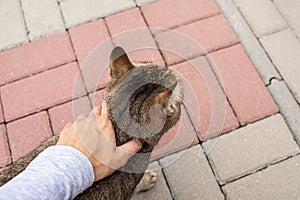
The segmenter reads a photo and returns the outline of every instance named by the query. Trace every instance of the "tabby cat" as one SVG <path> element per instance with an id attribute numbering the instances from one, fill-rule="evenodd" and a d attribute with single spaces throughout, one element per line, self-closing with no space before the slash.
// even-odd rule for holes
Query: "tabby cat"
<path id="1" fill-rule="evenodd" d="M 140 138 L 143 143 L 142 149 L 136 154 L 129 159 L 126 165 L 122 167 L 110 176 L 95 183 L 85 191 L 77 196 L 76 199 L 99 199 L 126 200 L 131 198 L 135 188 L 140 181 L 150 161 L 150 153 L 159 140 L 163 133 L 169 130 L 178 120 L 180 116 L 181 110 L 180 106 L 182 97 L 182 91 L 180 82 L 170 69 L 153 64 L 147 63 L 133 64 L 129 59 L 123 48 L 119 47 L 115 47 L 111 53 L 109 66 L 110 68 L 111 81 L 106 88 L 104 98 L 108 102 L 110 118 L 113 124 L 116 135 L 116 144 L 120 145 L 134 138 Z M 4 184 L 25 169 L 28 164 L 41 152 L 48 147 L 56 144 L 59 136 L 54 136 L 42 144 L 32 152 L 0 172 L 0 186 Z"/>

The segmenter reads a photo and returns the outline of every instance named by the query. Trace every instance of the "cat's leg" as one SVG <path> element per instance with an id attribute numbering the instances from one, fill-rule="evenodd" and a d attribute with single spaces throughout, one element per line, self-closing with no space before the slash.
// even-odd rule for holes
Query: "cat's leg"
<path id="1" fill-rule="evenodd" d="M 135 192 L 139 192 L 146 191 L 152 188 L 155 184 L 157 178 L 157 174 L 155 172 L 151 171 L 149 171 L 147 170 L 144 174 L 138 185 L 136 186 L 135 191 Z"/>

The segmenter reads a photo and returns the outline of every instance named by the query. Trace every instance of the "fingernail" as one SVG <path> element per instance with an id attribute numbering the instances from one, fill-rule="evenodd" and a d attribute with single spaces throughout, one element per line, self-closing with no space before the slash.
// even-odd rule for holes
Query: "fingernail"
<path id="1" fill-rule="evenodd" d="M 142 148 L 142 143 L 139 139 L 135 139 L 135 141 L 139 147 L 140 148 Z"/>

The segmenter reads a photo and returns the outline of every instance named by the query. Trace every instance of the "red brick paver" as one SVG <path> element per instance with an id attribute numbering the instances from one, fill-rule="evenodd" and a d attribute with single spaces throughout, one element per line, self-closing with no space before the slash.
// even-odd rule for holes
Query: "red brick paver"
<path id="1" fill-rule="evenodd" d="M 8 145 L 6 133 L 5 129 L 4 124 L 0 124 L 0 156 L 0 167 L 6 166 L 7 165 L 11 162 L 10 153 Z"/>
<path id="2" fill-rule="evenodd" d="M 1 95 L 0 96 L 0 122 L 1 124 L 4 120 L 4 116 L 2 108 Z"/>
<path id="3" fill-rule="evenodd" d="M 53 130 L 54 134 L 59 134 L 60 132 L 64 127 L 67 123 L 71 123 L 73 121 L 81 114 L 87 114 L 90 112 L 91 108 L 89 100 L 87 97 L 85 97 L 57 106 L 50 109 L 49 108 L 49 113 Z"/>
<path id="4" fill-rule="evenodd" d="M 217 74 L 218 74 L 227 95 L 234 109 L 241 124 L 246 124 L 278 112 L 278 108 L 277 107 L 265 86 L 248 57 L 242 46 L 240 44 L 215 52 L 209 55 L 210 60 Z"/>
<path id="5" fill-rule="evenodd" d="M 67 32 L 62 32 L 64 33 L 59 33 L 52 36 L 37 40 L 23 46 L 12 49 L 6 51 L 0 52 L 0 85 L 18 79 L 55 67 L 59 65 L 65 64 L 75 60 L 73 53 L 72 47 Z"/>
<path id="6" fill-rule="evenodd" d="M 106 18 L 106 22 L 109 30 L 113 38 L 114 43 L 118 46 L 122 46 L 125 50 L 130 49 L 137 51 L 129 52 L 130 57 L 132 61 L 150 61 L 157 64 L 164 65 L 164 61 L 159 52 L 156 45 L 154 40 L 149 30 L 139 9 L 135 8 Z M 138 47 L 144 48 L 140 50 L 137 50 Z M 135 30 L 139 28 L 141 30 Z M 145 49 L 149 47 L 151 49 Z"/>
<path id="7" fill-rule="evenodd" d="M 184 54 L 179 56 L 185 56 L 186 58 L 190 58 L 196 56 L 219 49 L 236 43 L 239 41 L 235 33 L 223 15 L 219 15 L 199 21 L 183 26 L 173 29 L 184 35 L 181 37 L 188 37 L 194 40 L 196 45 L 200 46 L 198 49 L 194 49 L 189 45 L 183 41 L 184 44 L 180 43 L 178 45 L 178 49 L 186 49 Z M 157 35 L 156 36 L 159 46 L 170 49 L 176 45 L 176 42 L 172 36 L 173 32 L 164 32 Z M 173 54 L 163 51 L 164 56 L 168 65 L 172 64 L 177 62 L 182 61 L 182 58 Z"/>
<path id="8" fill-rule="evenodd" d="M 80 76 L 77 78 L 79 84 L 75 85 L 75 81 L 78 74 L 78 67 L 76 63 L 71 63 L 52 70 L 47 71 L 43 73 L 6 85 L 1 88 L 2 101 L 4 109 L 4 113 L 6 121 L 9 121 L 17 118 L 40 110 L 57 104 L 71 99 L 73 94 L 73 90 L 76 85 L 76 89 L 74 92 L 74 97 L 77 97 L 85 93 L 84 87 Z"/>
<path id="9" fill-rule="evenodd" d="M 52 135 L 49 122 L 48 116 L 46 112 L 40 112 L 42 113 L 35 114 L 7 124 L 7 129 L 10 146 L 12 154 L 13 161 L 17 161 L 21 157 L 32 151 L 34 149 L 43 141 L 50 137 Z"/>
<path id="10" fill-rule="evenodd" d="M 184 98 L 184 103 L 186 104 L 187 108 L 200 136 L 201 133 L 203 139 L 211 137 L 219 134 L 222 132 L 227 132 L 238 127 L 238 123 L 236 117 L 235 117 L 231 108 L 228 103 L 224 94 L 205 57 L 199 57 L 191 61 L 191 63 L 186 62 L 178 64 L 171 67 L 177 71 L 182 78 L 183 82 Z M 191 99 L 195 96 L 195 100 Z"/>
<path id="11" fill-rule="evenodd" d="M 142 10 L 150 27 L 155 27 L 172 28 L 184 24 L 197 20 L 209 17 L 220 13 L 220 11 L 214 0 L 188 0 L 190 1 L 182 0 L 178 0 L 175 2 L 172 0 L 162 0 L 151 4 L 149 4 L 142 7 Z"/>

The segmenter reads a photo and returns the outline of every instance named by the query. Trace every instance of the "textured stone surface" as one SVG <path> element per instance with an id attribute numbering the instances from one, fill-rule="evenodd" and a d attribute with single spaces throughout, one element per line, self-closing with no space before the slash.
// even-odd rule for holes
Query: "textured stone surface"
<path id="1" fill-rule="evenodd" d="M 135 1 L 137 4 L 139 6 L 150 3 L 157 1 L 158 0 L 135 0 Z"/>
<path id="2" fill-rule="evenodd" d="M 27 154 L 37 147 L 40 143 L 48 138 L 52 135 L 49 122 L 48 116 L 46 112 L 40 112 L 40 113 L 29 116 L 13 122 L 7 124 L 7 130 L 12 156 L 14 162 L 23 156 Z"/>
<path id="3" fill-rule="evenodd" d="M 25 25 L 19 1 L 17 0 L 10 0 L 8 1 L 1 1 L 0 12 L 1 13 L 0 18 L 0 25 L 1 23 L 0 32 L 1 32 L 0 37 L 0 50 L 8 48 L 22 44 L 28 41 Z"/>
<path id="4" fill-rule="evenodd" d="M 149 165 L 148 169 L 154 171 L 156 174 L 157 172 L 157 178 L 156 182 L 154 186 L 151 190 L 145 191 L 147 192 L 134 193 L 131 199 L 132 200 L 140 200 L 151 199 L 155 199 L 172 200 L 172 198 L 169 190 L 163 175 L 159 163 L 156 161 Z"/>
<path id="5" fill-rule="evenodd" d="M 221 9 L 229 22 L 235 31 L 249 56 L 254 65 L 259 73 L 265 84 L 269 84 L 270 79 L 273 77 L 280 78 L 280 76 L 270 61 L 266 53 L 263 49 L 259 43 L 251 30 L 245 20 L 241 15 L 239 11 L 236 7 L 232 0 L 216 0 Z"/>
<path id="6" fill-rule="evenodd" d="M 65 21 L 67 29 L 68 28 L 78 25 L 97 18 L 107 16 L 120 11 L 131 8 L 135 6 L 135 4 L 133 0 L 113 0 L 115 1 L 107 0 L 100 0 L 102 1 L 94 0 L 73 0 L 71 1 L 63 1 L 60 3 L 63 14 Z"/>
<path id="7" fill-rule="evenodd" d="M 278 114 L 265 119 L 237 130 L 204 143 L 204 148 L 216 174 L 218 180 L 222 184 L 235 179 L 249 173 L 292 155 L 293 155 L 299 152 L 299 148 L 293 139 L 292 135 L 280 114 Z"/>
<path id="8" fill-rule="evenodd" d="M 74 60 L 75 60 L 70 40 L 69 41 L 68 33 L 64 32 L 32 42 L 23 46 L 5 51 L 0 52 L 0 65 L 3 67 L 0 67 L 0 84 L 2 84 L 26 77 L 36 73 L 50 69 L 59 65 L 65 64 Z"/>
<path id="9" fill-rule="evenodd" d="M 269 167 L 266 169 L 244 178 L 236 181 L 225 186 L 222 188 L 225 192 L 228 199 L 245 199 L 249 200 L 266 199 L 272 199 L 277 200 L 281 199 L 290 200 L 294 200 L 299 198 L 300 194 L 299 186 L 300 182 L 300 170 L 299 166 L 300 162 L 300 156 L 296 156 L 285 161 Z"/>
<path id="10" fill-rule="evenodd" d="M 154 27 L 171 28 L 178 26 L 200 19 L 206 18 L 214 15 L 220 12 L 217 6 L 213 0 L 192 0 L 188 1 L 182 0 L 162 0 L 157 2 L 143 6 L 142 5 L 142 10 L 148 23 L 150 27 Z"/>
<path id="11" fill-rule="evenodd" d="M 6 85 L 1 88 L 2 101 L 4 110 L 5 118 L 8 121 L 57 104 L 71 99 L 73 96 L 77 97 L 85 93 L 84 87 L 79 72 L 78 67 L 76 63 L 70 63 L 72 64 L 65 65 L 25 79 Z M 22 97 L 21 101 L 16 97 Z M 75 82 L 77 77 L 78 82 Z"/>
<path id="12" fill-rule="evenodd" d="M 163 49 L 171 50 L 175 49 L 181 52 L 179 56 L 173 54 L 165 51 L 162 51 L 168 65 L 173 64 L 186 59 L 192 58 L 196 56 L 222 48 L 229 46 L 238 42 L 236 35 L 232 29 L 223 15 L 218 15 L 216 16 L 199 21 L 183 26 L 181 26 L 173 30 L 183 35 L 181 36 L 181 42 L 177 37 L 173 31 L 169 31 L 161 33 L 155 36 L 159 46 Z M 184 41 L 189 38 L 193 40 L 193 45 L 189 43 Z M 198 48 L 197 49 L 193 48 L 195 44 Z"/>
<path id="13" fill-rule="evenodd" d="M 55 32 L 61 31 L 65 30 L 65 29 L 62 17 L 60 13 L 59 7 L 57 1 L 55 0 L 43 0 L 43 3 L 38 3 L 37 1 L 33 0 L 21 0 L 23 10 L 30 39 L 33 40 L 41 37 L 46 36 Z"/>
<path id="14" fill-rule="evenodd" d="M 201 196 L 201 199 L 224 199 L 209 165 L 203 153 L 202 149 L 200 145 L 196 145 L 186 150 L 181 152 L 164 158 L 159 161 L 164 169 L 163 170 L 165 174 L 166 178 L 172 194 L 175 199 L 197 199 Z"/>
<path id="15" fill-rule="evenodd" d="M 60 132 L 64 127 L 67 123 L 72 123 L 79 115 L 84 114 L 88 115 L 91 110 L 91 108 L 89 100 L 86 96 L 82 98 L 78 99 L 49 109 L 49 113 L 53 130 L 54 134 L 59 134 Z"/>
<path id="16" fill-rule="evenodd" d="M 300 20 L 299 22 L 300 14 L 299 10 L 300 8 L 300 1 L 296 0 L 280 1 L 282 0 L 275 0 L 273 1 L 279 10 L 283 15 L 288 22 L 288 23 L 293 29 L 296 33 L 298 37 L 299 39 L 300 37 Z"/>
<path id="17" fill-rule="evenodd" d="M 252 1 L 244 0 L 234 0 L 238 6 L 251 27 L 256 35 L 259 37 L 270 34 L 276 31 L 281 30 L 287 26 L 286 22 L 284 20 L 274 5 L 272 1 L 268 0 L 250 0 Z"/>
<path id="18" fill-rule="evenodd" d="M 0 122 L 1 124 L 4 120 L 4 114 L 2 109 L 2 105 L 1 98 L 0 99 Z"/>
<path id="19" fill-rule="evenodd" d="M 251 62 L 246 53 L 240 44 L 209 54 L 209 58 L 212 65 L 217 75 L 234 110 L 237 115 L 238 119 L 241 124 L 246 124 L 265 117 L 275 113 L 279 110 L 278 109 Z"/>
<path id="20" fill-rule="evenodd" d="M 300 70 L 299 66 L 300 60 L 300 45 L 299 41 L 292 32 L 293 31 L 289 30 L 282 31 L 261 39 L 261 42 L 271 58 L 274 64 L 277 68 L 292 91 L 296 98 L 299 104 L 300 100 L 300 82 L 299 78 Z"/>
<path id="21" fill-rule="evenodd" d="M 8 142 L 6 132 L 4 125 L 5 124 L 0 124 L 0 167 L 3 167 L 9 164 L 10 164 L 11 160 L 10 153 L 8 145 Z"/>
<path id="22" fill-rule="evenodd" d="M 281 113 L 285 119 L 288 125 L 298 142 L 299 145 L 300 143 L 300 108 L 299 106 L 292 95 L 290 91 L 286 85 L 283 81 L 279 81 L 275 79 L 276 80 L 272 80 L 271 85 L 268 86 L 269 90 L 271 93 L 280 110 Z"/>

